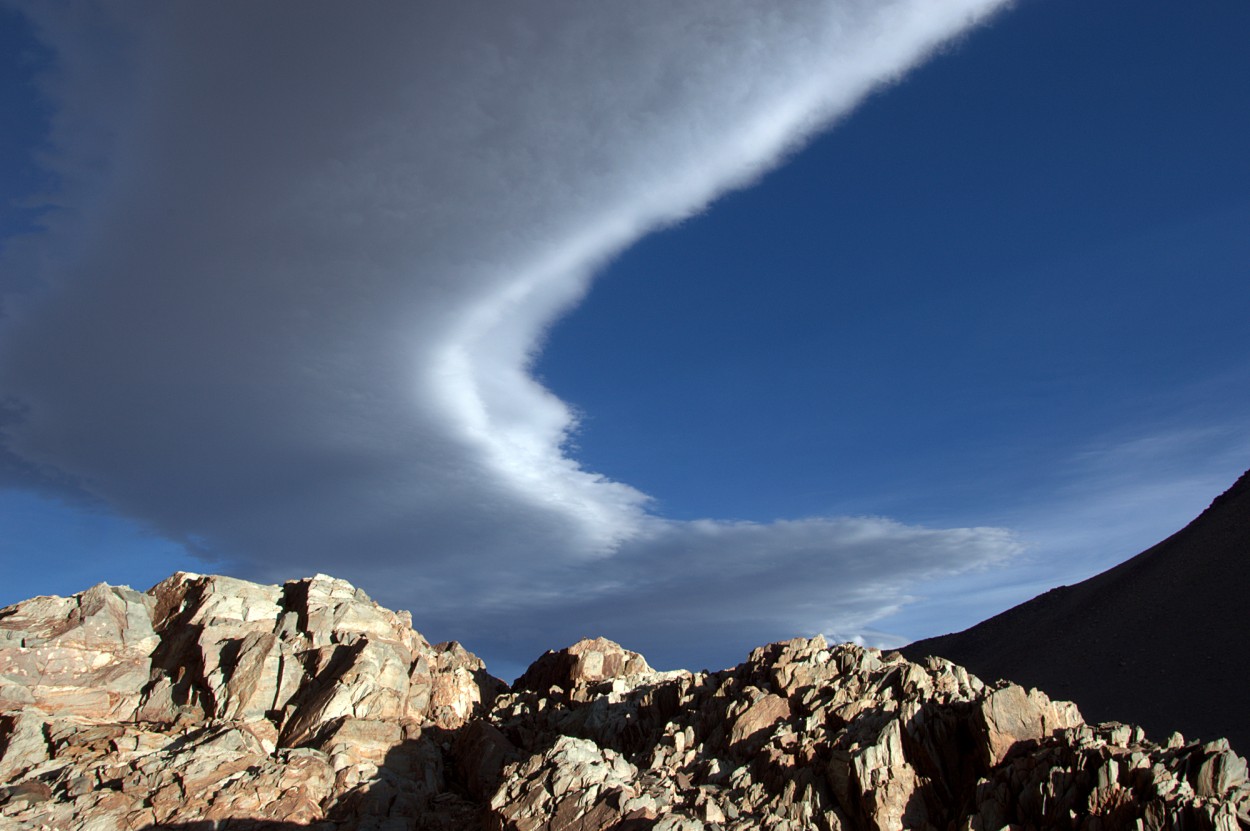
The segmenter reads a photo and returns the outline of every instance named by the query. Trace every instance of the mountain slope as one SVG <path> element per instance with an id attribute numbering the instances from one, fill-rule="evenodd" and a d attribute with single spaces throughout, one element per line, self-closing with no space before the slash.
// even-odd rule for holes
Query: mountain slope
<path id="1" fill-rule="evenodd" d="M 1226 736 L 1243 753 L 1250 745 L 1250 714 L 1246 707 L 1250 668 L 1250 470 L 1184 529 L 1126 562 L 1074 586 L 1059 587 L 962 632 L 919 641 L 901 650 L 912 661 L 933 654 L 950 660 L 987 679 L 1003 678 L 1074 701 L 1092 722 L 1114 719 L 1138 723 L 1158 740 L 1174 730 L 1196 737 Z"/>

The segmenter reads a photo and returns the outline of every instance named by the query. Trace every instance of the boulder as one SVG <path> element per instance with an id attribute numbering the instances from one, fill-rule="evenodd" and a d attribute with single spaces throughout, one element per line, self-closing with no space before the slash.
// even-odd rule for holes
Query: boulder
<path id="1" fill-rule="evenodd" d="M 630 688 L 656 678 L 656 673 L 640 654 L 627 650 L 613 641 L 600 637 L 583 639 L 563 650 L 546 652 L 514 683 L 513 689 L 550 694 L 563 699 L 584 701 L 589 699 L 588 690 L 605 682 L 619 681 L 624 683 L 616 685 L 621 689 Z"/>

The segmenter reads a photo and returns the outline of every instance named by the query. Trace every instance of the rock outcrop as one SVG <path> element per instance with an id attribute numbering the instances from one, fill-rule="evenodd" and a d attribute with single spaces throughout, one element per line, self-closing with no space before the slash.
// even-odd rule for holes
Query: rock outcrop
<path id="1" fill-rule="evenodd" d="M 1085 723 L 1074 705 L 1008 684 L 987 685 L 954 664 L 934 657 L 914 664 L 896 653 L 802 639 L 761 647 L 735 668 L 718 672 L 655 672 L 641 656 L 600 638 L 544 655 L 510 688 L 486 673 L 481 661 L 456 644 L 431 645 L 412 629 L 409 615 L 383 609 L 352 585 L 323 576 L 268 587 L 222 577 L 177 574 L 146 593 L 100 585 L 72 598 L 37 598 L 0 611 L 0 827 L 7 829 L 288 829 L 482 829 L 524 831 L 742 831 L 746 829 L 948 829 L 1051 828 L 1234 829 L 1250 827 L 1250 790 L 1245 762 L 1222 741 L 1187 742 L 1177 734 L 1155 744 L 1135 726 Z"/>
<path id="2" fill-rule="evenodd" d="M 279 820 L 298 824 L 333 819 L 336 808 L 352 806 L 353 816 L 421 813 L 429 801 L 444 791 L 441 754 L 417 737 L 455 732 L 507 687 L 487 674 L 481 661 L 456 644 L 431 645 L 412 628 L 410 615 L 386 610 L 346 582 L 321 575 L 277 587 L 221 577 L 179 573 L 146 592 L 100 585 L 71 598 L 37 598 L 0 611 L 0 778 L 9 785 L 0 816 L 20 828 L 133 829 L 193 821 Z M 380 784 L 394 780 L 394 799 L 382 806 Z"/>

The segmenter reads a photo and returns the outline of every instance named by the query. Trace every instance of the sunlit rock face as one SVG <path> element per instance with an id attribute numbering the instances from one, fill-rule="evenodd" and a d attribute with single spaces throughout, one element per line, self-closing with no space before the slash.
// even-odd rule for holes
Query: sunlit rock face
<path id="1" fill-rule="evenodd" d="M 802 639 L 761 647 L 737 667 L 719 672 L 656 672 L 641 656 L 605 639 L 589 639 L 540 657 L 510 690 L 459 644 L 431 645 L 412 628 L 409 614 L 383 609 L 350 584 L 321 575 L 275 587 L 180 572 L 145 593 L 102 584 L 71 598 L 37 598 L 0 611 L 0 827 L 22 829 L 515 829 L 521 831 L 816 829 L 1181 828 L 1235 830 L 1250 823 L 1246 763 L 1222 742 L 1188 743 L 1178 734 L 1157 745 L 1131 725 L 1086 725 L 1074 705 L 1008 684 L 988 685 L 946 660 L 911 663 L 896 653 Z"/>
<path id="2" fill-rule="evenodd" d="M 29 782 L 54 785 L 45 800 L 11 795 L 1 811 L 19 821 L 62 829 L 99 818 L 105 827 L 134 828 L 191 820 L 267 819 L 303 823 L 327 819 L 329 808 L 355 799 L 409 755 L 415 760 L 430 749 L 415 741 L 423 733 L 456 731 L 506 686 L 486 673 L 481 661 L 456 644 L 431 645 L 412 628 L 410 615 L 381 608 L 349 583 L 322 575 L 273 587 L 224 577 L 178 573 L 144 593 L 102 584 L 72 598 L 37 598 L 0 611 L 0 747 L 0 774 L 16 788 Z M 430 780 L 412 783 L 413 793 L 429 797 L 443 790 L 438 753 L 429 760 L 409 763 Z"/>

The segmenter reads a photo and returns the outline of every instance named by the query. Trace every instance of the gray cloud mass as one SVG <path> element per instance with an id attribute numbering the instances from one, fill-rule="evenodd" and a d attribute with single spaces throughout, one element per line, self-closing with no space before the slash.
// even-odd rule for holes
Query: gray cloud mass
<path id="1" fill-rule="evenodd" d="M 612 633 L 676 660 L 704 638 L 741 646 L 802 631 L 853 635 L 903 602 L 915 581 L 999 562 L 1019 547 L 1002 529 L 921 529 L 882 519 L 821 517 L 762 523 L 670 521 L 649 512 L 646 494 L 583 467 L 562 449 L 577 427 L 574 412 L 527 373 L 550 324 L 579 301 L 598 267 L 644 233 L 697 212 L 725 191 L 750 184 L 806 138 L 1000 5 L 996 0 L 810 0 L 776 5 L 719 1 L 682 3 L 57 4 L 23 7 L 57 57 L 43 87 L 56 109 L 45 163 L 62 182 L 41 232 L 9 242 L 0 363 L 4 440 L 19 487 L 38 474 L 94 497 L 248 577 L 275 581 L 322 570 L 357 581 L 386 603 L 412 609 L 419 627 L 526 655 L 562 634 Z"/>

